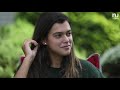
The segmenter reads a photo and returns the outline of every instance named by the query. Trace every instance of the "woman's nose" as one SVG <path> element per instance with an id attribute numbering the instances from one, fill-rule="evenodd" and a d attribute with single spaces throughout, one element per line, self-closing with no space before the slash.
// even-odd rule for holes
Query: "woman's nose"
<path id="1" fill-rule="evenodd" d="M 69 37 L 68 37 L 65 35 L 63 39 L 63 42 L 69 42 Z"/>

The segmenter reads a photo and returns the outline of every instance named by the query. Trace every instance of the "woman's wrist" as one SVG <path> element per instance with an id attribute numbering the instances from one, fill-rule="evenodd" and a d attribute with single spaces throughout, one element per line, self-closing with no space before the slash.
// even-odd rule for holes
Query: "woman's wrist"
<path id="1" fill-rule="evenodd" d="M 33 57 L 31 56 L 25 56 L 24 61 L 22 62 L 26 63 L 31 64 L 33 60 Z"/>

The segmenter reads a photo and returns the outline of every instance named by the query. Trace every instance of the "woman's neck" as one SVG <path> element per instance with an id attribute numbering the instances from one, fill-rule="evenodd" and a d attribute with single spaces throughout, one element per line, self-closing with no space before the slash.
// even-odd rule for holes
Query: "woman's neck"
<path id="1" fill-rule="evenodd" d="M 51 67 L 56 68 L 60 68 L 61 66 L 62 58 L 63 57 L 58 55 L 52 54 L 50 54 L 51 62 Z"/>

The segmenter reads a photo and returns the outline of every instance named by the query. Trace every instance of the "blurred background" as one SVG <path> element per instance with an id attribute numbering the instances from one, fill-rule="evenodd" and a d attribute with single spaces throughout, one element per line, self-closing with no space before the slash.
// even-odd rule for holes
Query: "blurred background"
<path id="1" fill-rule="evenodd" d="M 87 57 L 94 53 L 99 53 L 100 55 L 100 60 L 102 67 L 103 74 L 108 78 L 119 78 L 120 76 L 120 16 L 120 12 L 64 12 L 64 14 L 68 16 L 71 22 L 71 24 L 73 35 L 75 46 L 75 54 L 80 58 L 86 60 Z M 23 55 L 23 51 L 22 51 L 21 47 L 25 39 L 30 39 L 32 36 L 36 22 L 39 16 L 42 12 L 0 12 L 0 78 L 12 78 L 20 62 L 19 61 L 21 55 Z"/>

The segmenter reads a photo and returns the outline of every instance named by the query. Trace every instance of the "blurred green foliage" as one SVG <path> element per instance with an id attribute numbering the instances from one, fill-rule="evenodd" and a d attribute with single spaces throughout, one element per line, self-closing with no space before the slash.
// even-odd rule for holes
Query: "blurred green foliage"
<path id="1" fill-rule="evenodd" d="M 0 77 L 12 77 L 17 66 L 18 66 L 18 62 L 20 57 L 23 53 L 21 49 L 22 45 L 22 43 L 23 43 L 25 39 L 27 39 L 31 38 L 32 34 L 34 29 L 32 24 L 31 24 L 25 20 L 17 19 L 15 23 L 16 24 L 4 26 L 0 28 Z"/>
<path id="2" fill-rule="evenodd" d="M 94 53 L 98 53 L 101 55 L 108 49 L 113 47 L 120 43 L 120 19 L 116 19 L 116 20 L 112 18 L 112 12 L 64 12 L 70 19 L 72 29 L 75 45 L 75 51 L 76 55 L 80 58 L 86 59 L 90 54 Z M 21 49 L 21 47 L 25 39 L 31 38 L 34 30 L 34 27 L 38 18 L 41 13 L 42 12 L 19 12 L 18 14 L 17 12 L 15 23 L 10 25 L 7 25 L 0 27 L 0 77 L 13 77 L 15 71 L 19 63 L 19 58 L 23 53 Z"/>
<path id="3" fill-rule="evenodd" d="M 86 54 L 86 58 L 87 57 L 92 53 L 97 52 L 101 54 L 107 49 L 118 44 L 119 42 L 120 44 L 120 20 L 113 20 L 112 17 L 105 16 L 107 15 L 103 13 L 91 12 L 84 12 L 80 13 L 82 12 L 75 13 L 71 12 L 72 13 L 68 13 L 69 18 L 70 17 L 72 25 L 73 34 L 76 47 L 79 52 L 82 52 Z M 107 11 L 108 15 L 112 15 L 112 13 L 108 12 Z"/>
<path id="4" fill-rule="evenodd" d="M 37 20 L 41 13 L 42 12 L 19 12 L 18 14 L 17 12 L 16 19 L 20 18 L 18 19 L 24 20 L 24 19 L 28 21 L 30 23 L 34 25 L 36 24 Z"/>

